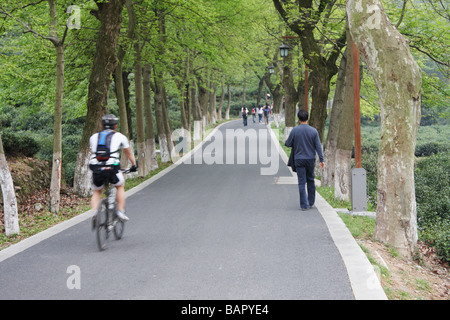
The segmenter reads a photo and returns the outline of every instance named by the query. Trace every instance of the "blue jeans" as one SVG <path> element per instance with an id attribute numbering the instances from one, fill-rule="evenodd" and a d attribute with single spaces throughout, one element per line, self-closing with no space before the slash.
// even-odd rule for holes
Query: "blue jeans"
<path id="1" fill-rule="evenodd" d="M 298 180 L 298 184 L 300 200 L 300 207 L 306 209 L 314 205 L 315 201 L 315 184 L 314 179 L 315 159 L 296 159 L 295 164 Z M 307 186 L 307 191 L 305 190 L 305 183 Z"/>

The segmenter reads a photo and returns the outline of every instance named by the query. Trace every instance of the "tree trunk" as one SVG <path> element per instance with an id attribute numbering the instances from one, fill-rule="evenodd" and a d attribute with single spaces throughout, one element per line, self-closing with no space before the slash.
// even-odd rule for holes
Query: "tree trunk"
<path id="1" fill-rule="evenodd" d="M 208 91 L 206 88 L 207 84 L 203 82 L 201 78 L 199 79 L 198 80 L 198 99 L 202 117 L 202 136 L 205 134 L 206 130 L 208 115 L 208 106 L 209 96 Z"/>
<path id="2" fill-rule="evenodd" d="M 261 99 L 262 93 L 265 83 L 265 78 L 267 78 L 267 74 L 265 74 L 261 77 L 258 76 L 258 74 L 255 75 L 259 78 L 258 90 L 256 100 L 256 106 L 254 107 L 258 107 L 260 105 L 260 101 Z"/>
<path id="3" fill-rule="evenodd" d="M 134 47 L 135 59 L 134 68 L 135 78 L 134 76 L 135 84 L 135 97 L 136 119 L 136 127 L 137 149 L 138 173 L 140 177 L 145 177 L 149 171 L 146 159 L 148 155 L 146 154 L 145 131 L 145 122 L 143 102 L 143 87 L 142 76 L 141 53 L 141 48 L 139 43 L 135 41 Z"/>
<path id="4" fill-rule="evenodd" d="M 244 70 L 243 88 L 242 107 L 242 108 L 246 107 L 246 85 L 247 81 L 246 74 L 246 70 Z"/>
<path id="5" fill-rule="evenodd" d="M 190 87 L 191 93 L 191 103 L 193 111 L 194 128 L 193 133 L 193 140 L 195 145 L 203 139 L 201 139 L 202 135 L 202 114 L 199 102 L 198 95 L 198 87 L 195 81 L 192 81 L 192 83 Z"/>
<path id="6" fill-rule="evenodd" d="M 266 85 L 270 91 L 272 95 L 273 103 L 273 116 L 274 122 L 277 128 L 281 127 L 282 115 L 283 95 L 281 82 L 278 82 L 278 73 L 276 70 L 276 75 L 275 84 L 272 83 L 271 78 L 271 74 L 267 75 L 264 77 Z M 276 58 L 278 55 L 278 51 L 273 60 L 273 64 L 278 71 L 278 64 Z"/>
<path id="7" fill-rule="evenodd" d="M 87 106 L 87 115 L 78 152 L 74 178 L 74 190 L 79 194 L 83 196 L 89 196 L 91 187 L 91 173 L 88 167 L 90 154 L 89 143 L 90 136 L 100 129 L 101 121 L 101 117 L 108 111 L 108 95 L 111 82 L 111 76 L 117 65 L 116 50 L 122 19 L 122 12 L 125 0 L 111 0 L 107 2 L 96 1 L 98 8 L 96 15 L 101 23 L 97 38 L 96 47 L 91 75 L 89 80 L 89 84 Z"/>
<path id="8" fill-rule="evenodd" d="M 298 93 L 295 86 L 294 81 L 293 73 L 291 68 L 292 62 L 292 53 L 288 57 L 284 58 L 283 65 L 283 70 L 282 81 L 285 93 L 285 129 L 284 134 L 283 141 L 286 141 L 289 135 L 291 130 L 296 126 L 296 105 L 298 101 Z"/>
<path id="9" fill-rule="evenodd" d="M 326 162 L 326 166 L 322 173 L 321 184 L 324 186 L 335 186 L 336 150 L 337 142 L 339 138 L 339 130 L 341 127 L 341 117 L 343 107 L 345 90 L 345 85 L 346 65 L 347 59 L 343 57 L 341 61 L 336 82 L 335 94 L 334 96 L 332 109 L 330 115 L 330 120 L 324 151 L 324 157 Z M 346 56 L 345 52 L 344 56 Z"/>
<path id="10" fill-rule="evenodd" d="M 343 88 L 343 98 L 342 111 L 338 120 L 340 127 L 336 145 L 335 172 L 335 198 L 342 200 L 351 200 L 351 159 L 355 129 L 354 110 L 354 94 L 353 60 L 352 40 L 347 26 L 347 48 L 345 52 L 345 75 Z"/>
<path id="11" fill-rule="evenodd" d="M 50 211 L 55 213 L 59 212 L 61 181 L 62 155 L 62 109 L 64 89 L 64 45 L 62 41 L 58 39 L 56 30 L 57 24 L 57 17 L 55 0 L 49 0 L 49 14 L 50 18 L 49 33 L 54 40 L 52 40 L 56 50 L 56 84 L 54 108 L 53 142 L 53 148 L 52 169 L 50 189 Z"/>
<path id="12" fill-rule="evenodd" d="M 225 95 L 224 86 L 224 82 L 222 78 L 221 87 L 221 96 L 219 104 L 218 113 L 218 120 L 220 123 L 223 119 L 222 112 L 224 100 Z"/>
<path id="13" fill-rule="evenodd" d="M 347 11 L 352 38 L 362 55 L 373 77 L 379 94 L 381 111 L 381 136 L 378 161 L 378 189 L 376 223 L 374 236 L 381 241 L 389 244 L 393 247 L 402 255 L 409 257 L 414 253 L 417 241 L 417 226 L 414 175 L 414 155 L 417 133 L 420 120 L 421 76 L 421 71 L 411 54 L 408 45 L 403 37 L 391 23 L 385 13 L 380 0 L 348 0 L 347 5 Z"/>
<path id="14" fill-rule="evenodd" d="M 5 231 L 6 237 L 13 234 L 17 234 L 20 232 L 19 225 L 18 212 L 17 201 L 15 193 L 13 181 L 9 169 L 4 152 L 2 143 L 1 134 L 0 135 L 0 181 L 1 189 L 3 197 L 3 203 L 4 219 Z"/>
<path id="15" fill-rule="evenodd" d="M 230 84 L 227 84 L 227 106 L 225 115 L 225 119 L 228 120 L 230 119 L 230 115 L 231 101 L 231 95 Z"/>
<path id="16" fill-rule="evenodd" d="M 172 128 L 169 115 L 169 105 L 166 90 L 164 83 L 165 82 L 160 82 L 161 87 L 162 85 L 163 101 L 163 111 L 164 127 L 167 139 L 169 154 L 169 156 L 171 156 L 174 149 L 174 145 L 172 139 Z"/>
<path id="17" fill-rule="evenodd" d="M 131 152 L 134 154 L 134 144 L 128 122 L 129 122 L 127 108 L 127 99 L 124 92 L 128 92 L 128 85 L 127 87 L 127 91 L 125 91 L 124 78 L 128 76 L 128 73 L 123 73 L 123 60 L 126 52 L 123 45 L 119 45 L 117 57 L 117 64 L 114 73 L 115 88 L 119 112 L 120 124 L 120 132 L 126 136 L 130 141 Z M 136 22 L 135 15 L 133 7 L 132 0 L 126 0 L 126 5 L 128 12 L 128 17 L 127 40 L 133 39 Z M 120 163 L 121 168 L 127 168 L 130 160 L 125 156 L 121 156 Z M 125 174 L 124 178 L 126 178 Z"/>
<path id="18" fill-rule="evenodd" d="M 155 107 L 155 113 L 157 132 L 160 150 L 161 162 L 165 163 L 170 161 L 170 157 L 168 143 L 164 124 L 163 105 L 164 104 L 163 97 L 163 93 L 157 78 L 159 77 L 154 77 L 155 81 L 154 97 Z"/>
<path id="19" fill-rule="evenodd" d="M 62 108 L 64 84 L 64 48 L 62 44 L 56 47 L 57 55 L 56 78 L 56 89 L 55 98 L 54 119 L 53 142 L 53 148 L 52 171 L 50 189 L 50 212 L 59 212 L 60 200 L 61 178 L 62 156 Z"/>
<path id="20" fill-rule="evenodd" d="M 144 104 L 145 117 L 146 141 L 146 154 L 148 155 L 146 158 L 146 166 L 150 171 L 158 168 L 157 157 L 156 159 L 155 136 L 152 111 L 151 106 L 151 95 L 150 91 L 151 83 L 151 75 L 150 66 L 147 64 L 144 65 L 143 80 Z"/>
<path id="21" fill-rule="evenodd" d="M 328 72 L 326 68 L 320 68 L 318 72 L 314 71 L 311 75 L 312 93 L 312 106 L 311 108 L 309 124 L 317 129 L 321 141 L 323 141 L 324 132 L 327 115 L 327 107 L 328 97 L 330 89 L 330 82 L 331 78 L 328 76 Z"/>
<path id="22" fill-rule="evenodd" d="M 210 88 L 209 98 L 210 114 L 210 124 L 215 124 L 217 120 L 217 112 L 216 97 L 217 85 L 213 80 L 211 75 Z"/>

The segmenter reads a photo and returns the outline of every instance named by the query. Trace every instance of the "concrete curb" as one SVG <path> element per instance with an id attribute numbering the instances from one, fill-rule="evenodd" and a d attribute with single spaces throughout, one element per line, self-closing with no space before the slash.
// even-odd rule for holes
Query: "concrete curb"
<path id="1" fill-rule="evenodd" d="M 325 221 L 329 230 L 331 236 L 341 256 L 347 271 L 355 300 L 387 300 L 387 297 L 383 289 L 373 266 L 369 261 L 364 253 L 342 220 L 338 215 L 335 209 L 331 207 L 319 193 L 316 193 L 316 201 L 315 205 Z M 271 127 L 268 124 L 272 139 L 278 143 L 278 148 L 282 159 L 287 166 L 288 158 L 283 148 L 282 148 Z M 296 174 L 289 168 L 291 174 L 296 177 Z"/>

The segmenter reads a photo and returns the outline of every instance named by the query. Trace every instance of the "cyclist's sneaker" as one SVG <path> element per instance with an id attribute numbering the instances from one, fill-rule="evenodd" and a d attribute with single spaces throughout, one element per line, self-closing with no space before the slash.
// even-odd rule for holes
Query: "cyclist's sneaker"
<path id="1" fill-rule="evenodd" d="M 91 222 L 92 228 L 92 230 L 95 230 L 96 226 L 96 216 L 95 214 L 92 218 Z"/>
<path id="2" fill-rule="evenodd" d="M 117 213 L 118 218 L 123 221 L 128 221 L 129 219 L 124 213 L 118 210 Z"/>

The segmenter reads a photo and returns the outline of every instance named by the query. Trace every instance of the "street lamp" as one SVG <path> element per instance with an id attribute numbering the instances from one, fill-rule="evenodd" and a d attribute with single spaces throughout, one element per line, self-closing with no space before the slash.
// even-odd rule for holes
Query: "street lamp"
<path id="1" fill-rule="evenodd" d="M 288 56 L 288 54 L 290 47 L 288 45 L 284 44 L 283 44 L 279 47 L 280 51 L 280 56 L 284 58 Z"/>

